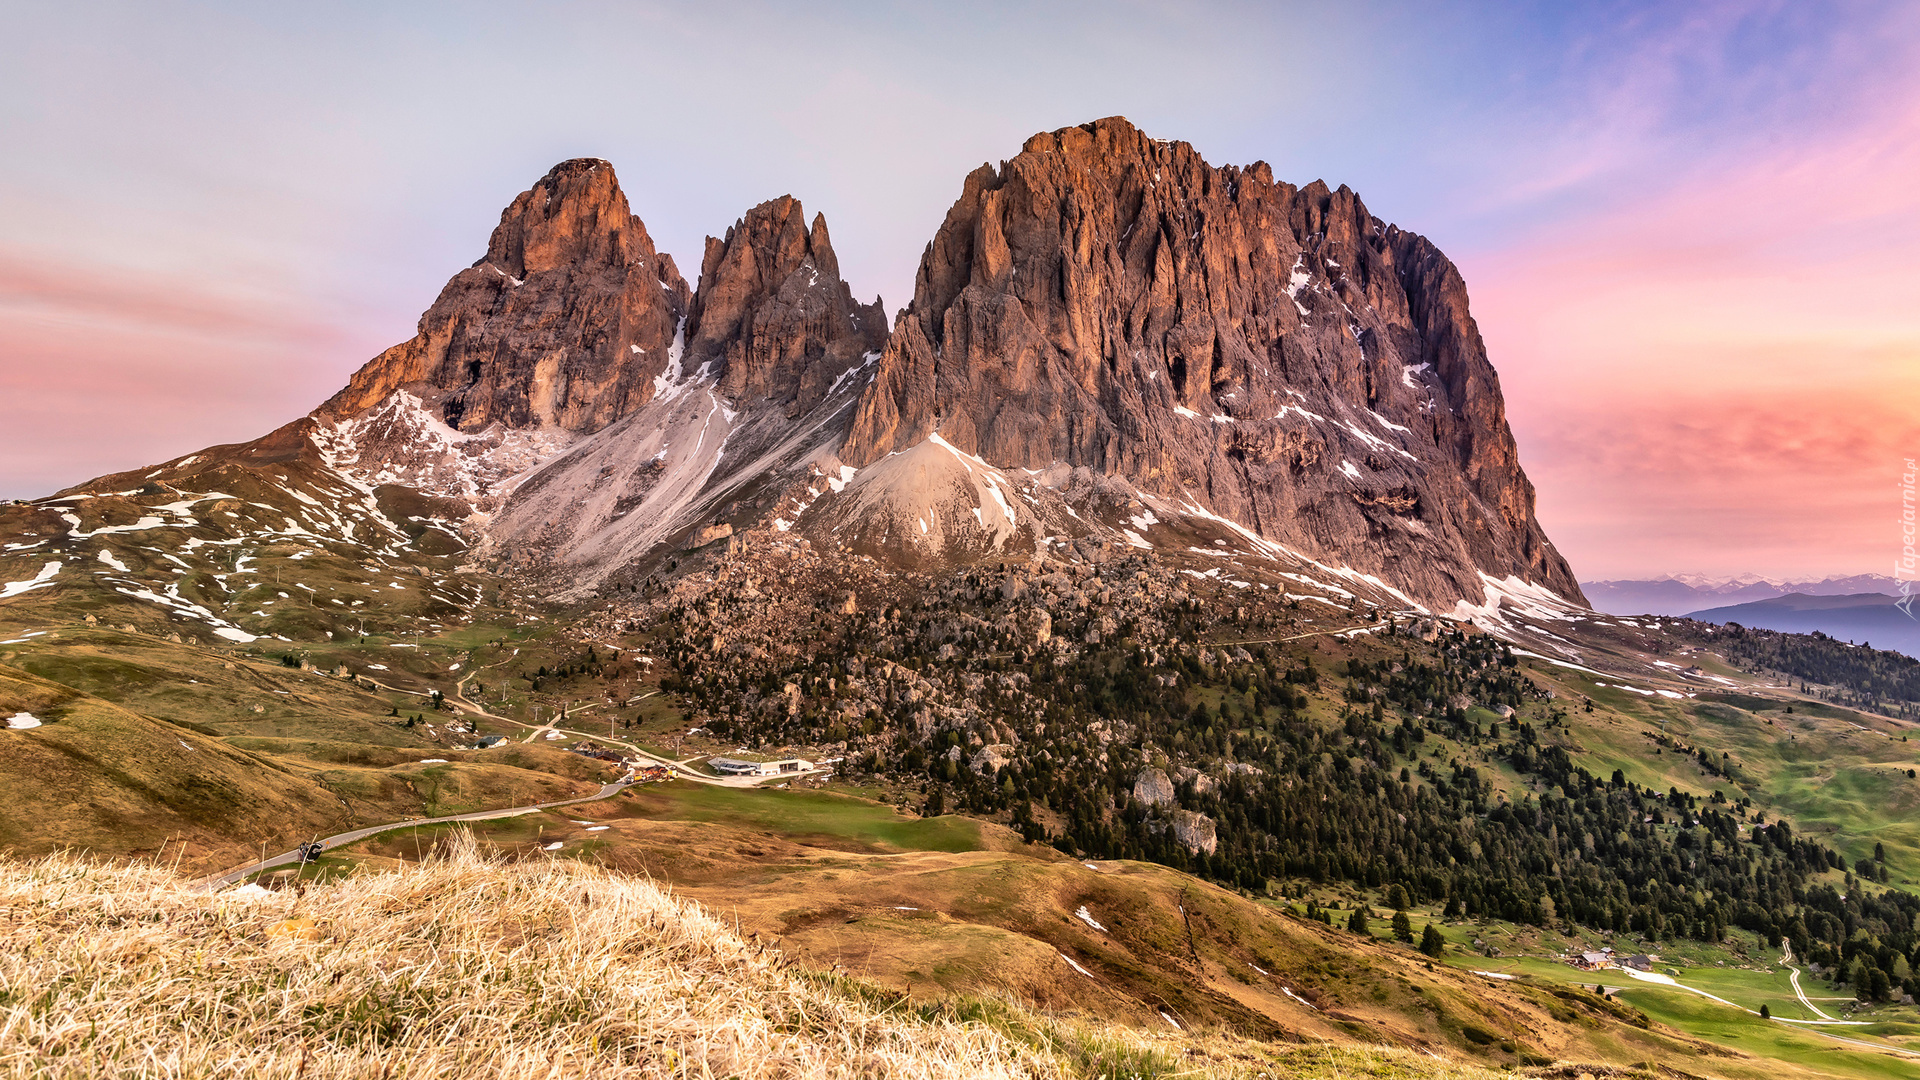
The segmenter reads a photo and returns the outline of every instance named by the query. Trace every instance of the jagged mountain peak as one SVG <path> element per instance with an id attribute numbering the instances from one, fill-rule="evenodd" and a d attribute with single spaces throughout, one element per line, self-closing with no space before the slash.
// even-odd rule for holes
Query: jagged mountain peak
<path id="1" fill-rule="evenodd" d="M 657 252 L 643 222 L 632 213 L 611 164 L 595 159 L 576 159 L 560 163 L 507 206 L 482 258 L 452 278 L 419 322 L 417 336 L 375 357 L 314 414 L 322 422 L 341 422 L 381 407 L 397 390 L 412 393 L 426 410 L 457 431 L 544 429 L 576 434 L 599 430 L 650 400 L 654 379 L 668 368 L 671 345 L 690 304 L 690 291 L 670 256 Z"/>
<path id="2" fill-rule="evenodd" d="M 654 256 L 653 244 L 639 218 L 632 213 L 612 165 L 601 159 L 581 158 L 560 162 L 502 212 L 500 223 L 490 237 L 487 253 L 473 264 L 476 268 L 490 264 L 514 278 L 560 269 L 575 270 L 591 266 L 622 267 Z"/>
<path id="3" fill-rule="evenodd" d="M 655 379 L 650 399 L 636 411 L 590 436 L 526 478 L 487 528 L 488 551 L 547 579 L 567 598 L 588 595 L 611 576 L 635 576 L 636 566 L 664 561 L 663 553 L 677 550 L 676 538 L 729 531 L 771 516 L 774 494 L 812 472 L 841 442 L 856 393 L 865 385 L 851 376 L 877 358 L 887 333 L 881 304 L 859 305 L 841 278 L 823 215 L 809 221 L 799 200 L 785 196 L 754 206 L 720 237 L 707 241 L 698 287 L 668 368 Z"/>
<path id="4" fill-rule="evenodd" d="M 1384 578 L 1427 602 L 1482 601 L 1488 581 L 1521 578 L 1577 601 L 1578 585 L 1533 518 L 1533 490 L 1520 469 L 1500 394 L 1456 269 L 1429 241 L 1376 219 L 1351 189 L 1275 182 L 1267 165 L 1212 167 L 1189 144 L 1152 139 L 1117 117 L 1033 136 L 1012 160 L 974 170 L 922 259 L 914 297 L 892 336 L 839 457 L 860 467 L 939 435 L 950 445 L 997 467 L 1045 470 L 1064 465 L 1123 478 L 1146 494 L 1234 521 L 1271 541 Z"/>
<path id="5" fill-rule="evenodd" d="M 686 362 L 690 369 L 711 363 L 723 393 L 736 399 L 774 400 L 794 416 L 813 408 L 837 374 L 884 342 L 888 326 L 878 297 L 872 305 L 860 306 L 841 277 L 824 215 L 816 214 L 809 225 L 801 201 L 787 195 L 754 206 L 720 238 L 707 237 L 699 284 L 688 321 Z"/>

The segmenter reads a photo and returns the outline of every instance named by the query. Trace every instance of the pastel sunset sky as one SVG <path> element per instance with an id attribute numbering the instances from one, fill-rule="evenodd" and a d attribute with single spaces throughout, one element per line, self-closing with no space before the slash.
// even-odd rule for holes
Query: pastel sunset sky
<path id="1" fill-rule="evenodd" d="M 313 408 L 380 349 L 405 339 L 446 278 L 478 257 L 502 206 L 562 158 L 607 157 L 658 245 L 692 274 L 703 242 L 757 202 L 788 192 L 828 217 L 845 275 L 860 295 L 905 304 L 919 255 L 972 167 L 1012 156 L 1029 134 L 1120 113 L 1156 137 L 1188 140 L 1215 164 L 1269 161 L 1277 178 L 1352 186 L 1377 216 L 1434 238 L 1462 269 L 1547 530 L 1584 580 L 1693 572 L 1790 576 L 1892 572 L 1903 460 L 1920 455 L 1920 3 L 1872 2 L 1287 4 L 1106 0 L 1096 3 L 11 4 L 0 67 L 0 498 L 40 496 L 94 476 L 261 434 Z"/>

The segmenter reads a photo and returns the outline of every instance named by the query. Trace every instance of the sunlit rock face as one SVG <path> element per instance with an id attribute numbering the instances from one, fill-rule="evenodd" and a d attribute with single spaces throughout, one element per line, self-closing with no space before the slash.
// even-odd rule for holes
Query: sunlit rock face
<path id="1" fill-rule="evenodd" d="M 669 256 L 657 253 L 642 221 L 632 214 L 611 165 L 593 158 L 562 162 L 506 208 L 482 258 L 452 278 L 422 317 L 415 337 L 381 354 L 355 374 L 349 385 L 315 412 L 323 421 L 348 418 L 378 407 L 398 389 L 412 392 L 433 415 L 457 431 L 475 433 L 495 425 L 513 429 L 544 428 L 573 433 L 593 432 L 629 414 L 652 398 L 655 378 L 667 369 L 672 344 L 690 305 L 689 288 Z"/>
<path id="2" fill-rule="evenodd" d="M 1433 604 L 1484 596 L 1485 579 L 1521 578 L 1578 601 L 1579 585 L 1534 518 L 1534 492 L 1519 465 L 1496 377 L 1469 311 L 1460 273 L 1428 240 L 1375 219 L 1351 190 L 1275 183 L 1267 165 L 1211 167 L 1188 144 L 1151 139 L 1118 117 L 1033 137 L 1013 160 L 972 173 L 921 262 L 914 299 L 895 329 L 841 456 L 859 467 L 938 435 L 959 450 L 1002 468 L 1081 466 L 1129 481 L 1143 492 L 1237 522 L 1264 538 L 1380 577 Z"/>

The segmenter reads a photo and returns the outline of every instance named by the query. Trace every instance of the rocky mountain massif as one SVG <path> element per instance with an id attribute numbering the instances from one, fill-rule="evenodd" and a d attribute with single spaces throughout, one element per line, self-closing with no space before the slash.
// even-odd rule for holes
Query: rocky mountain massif
<path id="1" fill-rule="evenodd" d="M 1123 479 L 1158 511 L 1227 518 L 1269 541 L 1378 576 L 1427 603 L 1483 598 L 1483 576 L 1524 579 L 1576 600 L 1580 589 L 1534 519 L 1534 492 L 1520 469 L 1499 390 L 1456 269 L 1428 240 L 1375 219 L 1351 190 L 1276 183 L 1264 162 L 1243 169 L 1210 167 L 1188 144 L 1153 140 L 1118 118 L 1032 137 L 1012 161 L 974 171 L 922 260 L 913 302 L 898 324 L 841 455 L 860 467 L 938 436 L 1000 468 L 1051 470 L 1063 465 Z"/>
<path id="2" fill-rule="evenodd" d="M 841 278 L 825 220 L 786 196 L 754 207 L 703 252 L 696 290 L 654 245 L 605 161 L 565 161 L 507 206 L 482 258 L 450 280 L 410 340 L 373 359 L 316 412 L 262 439 L 78 486 L 37 510 L 128 526 L 247 488 L 243 519 L 272 511 L 234 544 L 296 534 L 378 546 L 431 524 L 478 566 L 512 573 L 551 600 L 580 603 L 652 586 L 705 544 L 793 533 L 816 547 L 910 570 L 1050 556 L 1085 562 L 1117 548 L 1287 576 L 1332 598 L 1521 627 L 1583 607 L 1579 586 L 1541 529 L 1459 273 L 1428 240 L 1375 219 L 1350 190 L 1276 183 L 1268 166 L 1211 167 L 1188 144 L 1155 140 L 1114 118 L 1033 137 L 1013 160 L 975 170 L 923 258 L 912 301 L 889 330 L 880 300 L 862 306 Z M 193 602 L 238 641 L 249 616 L 211 594 Z"/>

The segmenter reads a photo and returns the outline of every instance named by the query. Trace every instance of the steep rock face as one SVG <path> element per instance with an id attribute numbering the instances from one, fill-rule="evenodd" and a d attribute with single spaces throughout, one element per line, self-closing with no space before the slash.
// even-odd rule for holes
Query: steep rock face
<path id="1" fill-rule="evenodd" d="M 594 158 L 564 161 L 507 206 L 482 258 L 453 277 L 420 321 L 416 336 L 373 359 L 314 414 L 324 422 L 349 418 L 380 406 L 398 389 L 417 396 L 427 412 L 456 432 L 480 432 L 492 426 L 583 433 L 597 430 L 634 411 L 657 392 L 653 379 L 668 369 L 677 328 L 689 307 L 689 289 L 669 256 L 657 253 L 642 221 L 632 214 L 611 165 Z"/>
<path id="2" fill-rule="evenodd" d="M 817 405 L 836 377 L 859 363 L 865 353 L 880 349 L 887 335 L 886 316 L 879 297 L 868 306 L 858 305 L 842 279 L 823 215 L 816 215 L 809 228 L 800 202 L 788 195 L 754 207 L 719 239 L 709 236 L 688 327 L 686 366 L 690 371 L 712 362 L 722 393 L 739 403 L 769 401 L 795 417 Z"/>
<path id="3" fill-rule="evenodd" d="M 1534 490 L 1521 471 L 1498 387 L 1456 269 L 1429 241 L 1373 218 L 1350 190 L 1275 183 L 1267 166 L 1213 168 L 1188 145 L 1150 139 L 1119 117 L 1033 137 L 1012 161 L 974 171 L 922 259 L 913 301 L 897 325 L 839 456 L 858 467 L 938 435 L 995 466 L 1043 469 L 1063 463 L 1117 476 L 1196 513 L 1225 516 L 1280 544 L 1381 577 L 1427 602 L 1479 601 L 1490 583 L 1516 576 L 1578 601 L 1578 584 L 1533 517 Z"/>
<path id="4" fill-rule="evenodd" d="M 777 494 L 803 478 L 820 476 L 817 463 L 843 441 L 857 393 L 866 383 L 855 375 L 876 361 L 887 334 L 880 301 L 860 307 L 841 278 L 823 217 L 807 225 L 800 202 L 784 197 L 754 207 L 721 239 L 709 238 L 698 290 L 686 326 L 684 344 L 644 405 L 527 475 L 488 527 L 489 550 L 528 571 L 549 576 L 564 596 L 581 596 L 651 554 L 709 543 L 778 514 Z"/>

